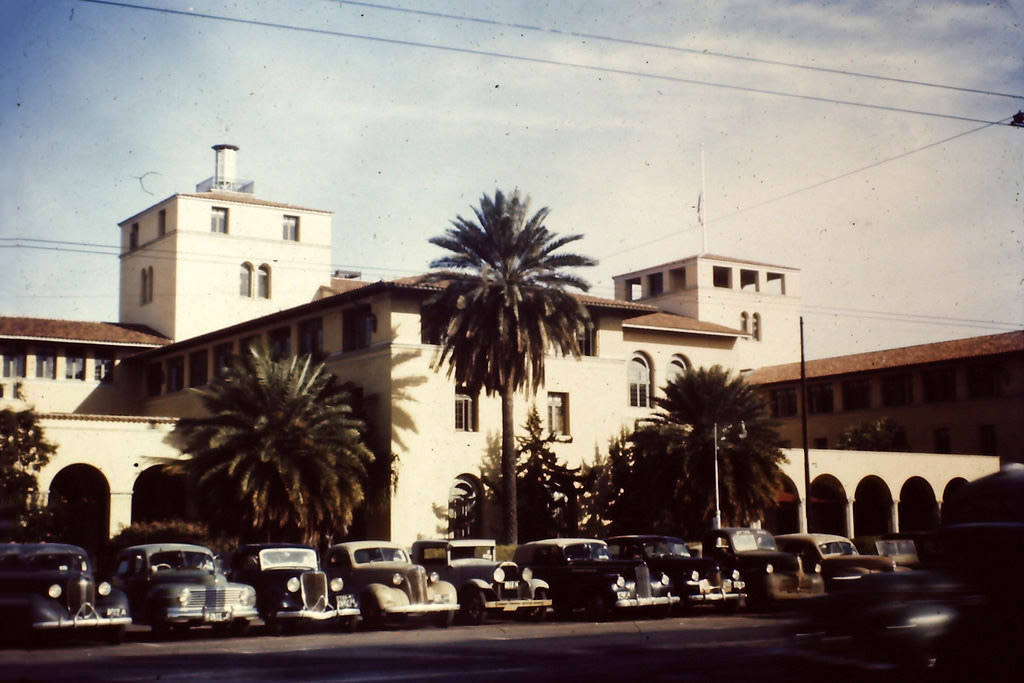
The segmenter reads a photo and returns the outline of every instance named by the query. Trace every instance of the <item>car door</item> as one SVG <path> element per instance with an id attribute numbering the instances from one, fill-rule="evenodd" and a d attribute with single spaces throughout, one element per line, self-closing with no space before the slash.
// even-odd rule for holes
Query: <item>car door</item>
<path id="1" fill-rule="evenodd" d="M 148 566 L 145 555 L 142 551 L 138 551 L 122 555 L 119 560 L 115 575 L 115 583 L 128 597 L 131 613 L 136 620 L 140 621 L 144 619 L 149 582 Z"/>

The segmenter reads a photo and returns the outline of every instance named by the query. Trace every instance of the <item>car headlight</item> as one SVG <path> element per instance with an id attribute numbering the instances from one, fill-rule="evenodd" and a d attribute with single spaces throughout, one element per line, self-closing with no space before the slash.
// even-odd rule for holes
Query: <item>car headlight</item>
<path id="1" fill-rule="evenodd" d="M 817 563 L 814 568 L 814 572 L 818 574 L 820 574 L 822 570 L 822 567 L 820 563 Z"/>
<path id="2" fill-rule="evenodd" d="M 181 605 L 186 605 L 190 599 L 191 593 L 189 588 L 183 588 L 178 595 L 178 600 Z"/>
<path id="3" fill-rule="evenodd" d="M 660 582 L 662 586 L 668 586 L 670 583 L 670 579 L 668 575 L 663 573 L 660 578 Z"/>
<path id="4" fill-rule="evenodd" d="M 59 598 L 62 594 L 62 590 L 61 586 L 57 584 L 54 584 L 49 587 L 48 592 L 49 597 L 55 599 Z"/>
<path id="5" fill-rule="evenodd" d="M 505 573 L 502 567 L 496 567 L 492 575 L 495 582 L 500 583 L 505 580 Z"/>
<path id="6" fill-rule="evenodd" d="M 339 576 L 331 579 L 329 586 L 331 591 L 336 593 L 341 591 L 344 586 L 343 580 Z"/>
<path id="7" fill-rule="evenodd" d="M 740 573 L 737 568 L 732 571 L 732 580 L 737 581 L 740 579 Z"/>
<path id="8" fill-rule="evenodd" d="M 286 589 L 290 592 L 295 593 L 299 591 L 300 587 L 300 582 L 298 578 L 293 576 L 286 581 Z"/>
<path id="9" fill-rule="evenodd" d="M 437 583 L 440 579 L 438 572 L 434 571 L 429 574 L 428 580 L 432 584 Z"/>
<path id="10" fill-rule="evenodd" d="M 246 586 L 241 593 L 241 602 L 243 606 L 250 607 L 256 605 L 256 594 L 255 589 L 250 586 Z"/>
<path id="11" fill-rule="evenodd" d="M 110 583 L 103 581 L 97 587 L 97 594 L 103 597 L 109 596 L 111 592 L 112 588 Z"/>
<path id="12" fill-rule="evenodd" d="M 521 575 L 522 579 L 527 582 L 532 581 L 533 577 L 533 571 L 527 567 L 522 569 Z"/>
<path id="13" fill-rule="evenodd" d="M 401 574 L 396 572 L 392 577 L 392 582 L 394 586 L 401 586 L 403 579 Z"/>
<path id="14" fill-rule="evenodd" d="M 694 581 L 698 581 L 699 579 L 699 573 L 697 570 L 693 570 L 691 574 L 691 580 Z"/>
<path id="15" fill-rule="evenodd" d="M 774 568 L 772 564 L 768 563 L 765 568 L 765 572 L 768 574 L 772 574 L 774 572 Z"/>
<path id="16" fill-rule="evenodd" d="M 626 581 L 624 577 L 620 575 L 619 575 L 616 580 L 615 585 L 620 588 L 624 587 L 626 585 Z"/>

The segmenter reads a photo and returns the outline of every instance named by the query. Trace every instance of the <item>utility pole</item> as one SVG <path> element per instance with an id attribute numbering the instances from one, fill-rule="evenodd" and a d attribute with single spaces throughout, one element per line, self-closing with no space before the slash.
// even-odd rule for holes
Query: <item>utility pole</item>
<path id="1" fill-rule="evenodd" d="M 809 472 L 809 452 L 807 430 L 807 405 L 806 372 L 804 338 L 804 322 L 801 315 L 799 320 L 800 330 L 800 371 L 801 427 L 803 447 L 804 467 L 804 482 L 805 486 L 804 497 L 804 519 L 807 533 L 811 531 L 810 519 L 811 515 L 810 477 Z"/>

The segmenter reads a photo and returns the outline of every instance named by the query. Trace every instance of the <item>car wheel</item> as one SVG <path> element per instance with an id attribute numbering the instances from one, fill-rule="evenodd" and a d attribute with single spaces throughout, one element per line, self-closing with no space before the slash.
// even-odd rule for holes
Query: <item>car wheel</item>
<path id="1" fill-rule="evenodd" d="M 609 618 L 610 610 L 606 597 L 600 593 L 593 593 L 587 597 L 585 608 L 586 616 L 589 621 L 605 621 Z"/>
<path id="2" fill-rule="evenodd" d="M 111 627 L 107 630 L 106 637 L 107 642 L 112 645 L 118 645 L 124 642 L 126 630 L 126 626 L 121 625 Z"/>
<path id="3" fill-rule="evenodd" d="M 171 633 L 171 627 L 166 621 L 156 621 L 151 624 L 151 632 L 154 637 L 158 639 L 167 639 Z"/>
<path id="4" fill-rule="evenodd" d="M 548 609 L 545 605 L 529 609 L 527 616 L 529 620 L 537 623 L 542 622 L 546 619 Z M 534 595 L 535 599 L 543 600 L 548 598 L 547 590 L 543 588 L 537 588 Z"/>
<path id="5" fill-rule="evenodd" d="M 338 620 L 339 630 L 346 633 L 351 633 L 356 630 L 358 623 L 358 618 L 355 616 L 349 616 L 345 617 L 340 617 Z"/>
<path id="6" fill-rule="evenodd" d="M 460 602 L 460 610 L 464 621 L 471 625 L 479 625 L 485 622 L 486 618 L 485 596 L 481 590 L 471 587 L 464 590 Z"/>
<path id="7" fill-rule="evenodd" d="M 723 614 L 731 615 L 736 613 L 739 609 L 741 605 L 741 599 L 737 599 L 735 600 L 722 600 L 717 606 L 717 611 Z"/>
<path id="8" fill-rule="evenodd" d="M 250 620 L 244 619 L 236 619 L 232 621 L 229 627 L 230 635 L 234 637 L 244 637 L 249 633 L 250 627 Z"/>
<path id="9" fill-rule="evenodd" d="M 268 613 L 264 618 L 264 630 L 267 635 L 276 636 L 280 636 L 282 633 L 282 625 L 275 613 Z"/>
<path id="10" fill-rule="evenodd" d="M 454 621 L 455 613 L 454 609 L 449 611 L 439 612 L 434 615 L 434 625 L 439 628 L 447 628 L 451 626 Z"/>
<path id="11" fill-rule="evenodd" d="M 383 616 L 382 611 L 375 597 L 371 594 L 367 594 L 361 602 L 361 611 L 364 627 L 371 630 L 378 629 L 383 625 Z"/>

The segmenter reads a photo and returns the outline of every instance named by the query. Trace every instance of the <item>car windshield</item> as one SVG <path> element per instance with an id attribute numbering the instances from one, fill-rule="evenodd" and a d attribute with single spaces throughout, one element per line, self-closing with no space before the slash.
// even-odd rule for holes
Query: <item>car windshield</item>
<path id="1" fill-rule="evenodd" d="M 88 561 L 82 554 L 67 552 L 49 552 L 24 554 L 19 552 L 0 553 L 0 570 L 27 570 L 68 572 L 72 571 L 88 571 Z"/>
<path id="2" fill-rule="evenodd" d="M 309 548 L 275 548 L 273 549 L 262 549 L 259 554 L 260 569 L 265 570 L 280 568 L 317 569 L 317 559 L 316 552 Z"/>
<path id="3" fill-rule="evenodd" d="M 915 541 L 911 539 L 893 539 L 889 540 L 880 540 L 876 541 L 876 548 L 879 555 L 891 557 L 897 557 L 904 556 L 917 558 L 917 551 Z"/>
<path id="4" fill-rule="evenodd" d="M 773 536 L 764 530 L 750 529 L 741 529 L 731 533 L 732 542 L 736 552 L 743 552 L 759 550 L 769 550 L 773 551 L 777 550 L 776 544 Z"/>
<path id="5" fill-rule="evenodd" d="M 178 570 L 197 570 L 212 571 L 216 568 L 212 554 L 196 551 L 185 551 L 175 550 L 154 553 L 149 557 L 150 567 L 155 571 Z"/>
<path id="6" fill-rule="evenodd" d="M 364 564 L 378 562 L 410 562 L 409 558 L 407 554 L 403 549 L 394 547 L 382 546 L 383 547 L 360 548 L 354 552 L 354 562 L 357 564 Z"/>
<path id="7" fill-rule="evenodd" d="M 595 543 L 578 543 L 565 546 L 564 552 L 566 559 L 570 561 L 591 560 L 611 560 L 607 546 L 602 543 Z"/>
<path id="8" fill-rule="evenodd" d="M 853 543 L 849 541 L 830 541 L 817 544 L 823 557 L 849 555 L 856 555 L 859 553 Z"/>
<path id="9" fill-rule="evenodd" d="M 649 541 L 644 544 L 645 554 L 649 557 L 681 557 L 688 558 L 692 556 L 688 548 L 684 542 L 666 539 L 655 541 Z"/>
<path id="10" fill-rule="evenodd" d="M 452 560 L 471 559 L 475 559 L 494 560 L 494 547 L 487 545 L 480 545 L 478 546 L 453 546 L 450 551 Z"/>

